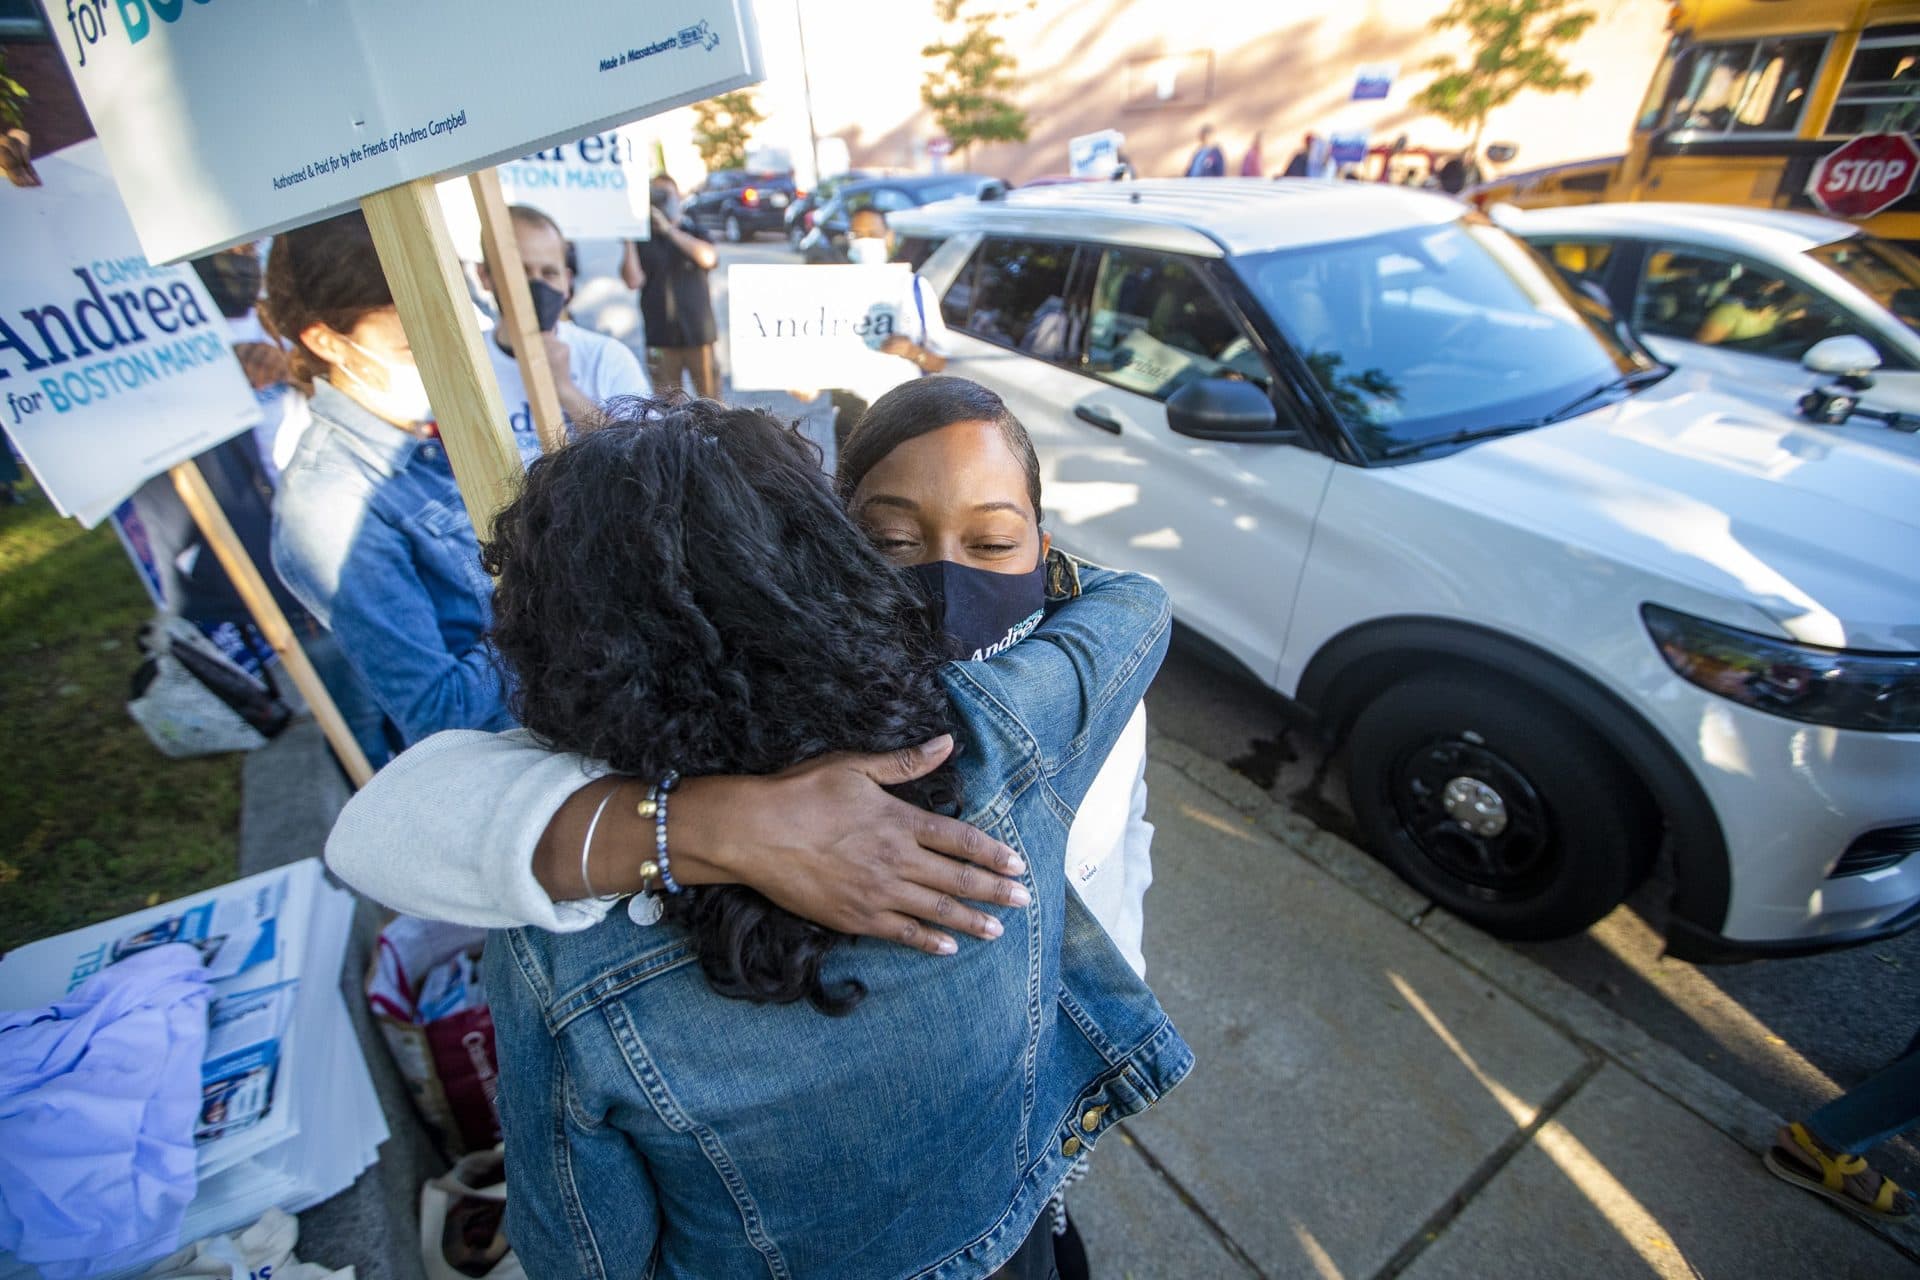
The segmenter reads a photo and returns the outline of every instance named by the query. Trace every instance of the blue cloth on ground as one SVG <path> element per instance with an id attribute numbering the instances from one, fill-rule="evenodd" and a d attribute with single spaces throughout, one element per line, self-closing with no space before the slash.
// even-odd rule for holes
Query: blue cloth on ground
<path id="1" fill-rule="evenodd" d="M 198 950 L 178 943 L 148 949 L 108 967 L 50 1007 L 0 1014 L 0 1249 L 39 1267 L 47 1280 L 80 1280 L 165 1254 L 177 1248 L 182 1219 L 197 1187 L 194 1127 L 201 1104 L 201 1067 L 206 1047 L 210 990 Z"/>

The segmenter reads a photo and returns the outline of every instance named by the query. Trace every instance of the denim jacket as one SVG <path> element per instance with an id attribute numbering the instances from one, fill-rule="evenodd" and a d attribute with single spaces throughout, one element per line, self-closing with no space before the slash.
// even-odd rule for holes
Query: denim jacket
<path id="1" fill-rule="evenodd" d="M 942 674 L 955 710 L 962 816 L 1023 853 L 1032 907 L 996 911 L 1006 933 L 990 944 L 961 939 L 958 954 L 940 959 L 868 939 L 836 948 L 823 968 L 827 982 L 857 977 L 868 995 L 847 1017 L 723 998 L 710 991 L 682 933 L 672 925 L 636 926 L 622 910 L 587 932 L 504 931 L 489 940 L 485 973 L 501 1062 L 499 1102 L 507 1145 L 508 1236 L 530 1277 L 965 1277 L 989 1275 L 1019 1248 L 1077 1160 L 1121 1120 L 1150 1106 L 1189 1071 L 1193 1056 L 1154 998 L 1066 884 L 1062 853 L 1073 812 L 1158 668 L 1168 642 L 1167 596 L 1148 578 L 1086 568 L 1081 599 L 1051 615 L 1030 638 L 989 662 L 950 663 Z"/>
<path id="2" fill-rule="evenodd" d="M 506 710 L 503 676 L 483 638 L 491 622 L 492 583 L 480 565 L 476 538 L 441 442 L 397 429 L 321 380 L 309 404 L 313 419 L 284 475 L 275 508 L 272 561 L 283 582 L 337 637 L 346 654 L 408 745 L 444 728 L 507 729 L 515 724 Z"/>

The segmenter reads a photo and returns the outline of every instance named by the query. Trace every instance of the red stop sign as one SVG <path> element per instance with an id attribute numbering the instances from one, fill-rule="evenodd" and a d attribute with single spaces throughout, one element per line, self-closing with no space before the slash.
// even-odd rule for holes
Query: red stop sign
<path id="1" fill-rule="evenodd" d="M 1908 134 L 1882 133 L 1855 137 L 1821 159 L 1811 174 L 1807 191 L 1818 206 L 1836 217 L 1862 219 L 1884 210 L 1912 192 L 1920 175 L 1920 149 Z"/>

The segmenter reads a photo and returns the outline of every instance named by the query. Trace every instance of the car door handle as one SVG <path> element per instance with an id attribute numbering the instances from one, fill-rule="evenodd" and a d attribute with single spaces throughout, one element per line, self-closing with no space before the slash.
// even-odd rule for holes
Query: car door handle
<path id="1" fill-rule="evenodd" d="M 1073 411 L 1076 417 L 1110 434 L 1118 435 L 1122 433 L 1122 424 L 1106 410 L 1093 406 L 1081 404 L 1075 406 Z"/>

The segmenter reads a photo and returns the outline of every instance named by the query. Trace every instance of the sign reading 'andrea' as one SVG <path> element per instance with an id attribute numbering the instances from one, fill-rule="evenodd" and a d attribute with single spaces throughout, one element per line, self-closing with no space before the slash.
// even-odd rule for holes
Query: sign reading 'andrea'
<path id="1" fill-rule="evenodd" d="M 331 0 L 326 5 L 219 0 L 53 0 L 51 24 L 103 143 L 148 260 L 166 263 L 340 212 L 367 194 L 417 178 L 453 176 L 519 158 L 762 78 L 751 0 L 684 0 L 636 5 L 630 0 L 571 0 L 564 22 L 542 24 L 530 39 L 525 5 L 473 5 L 470 0 Z M 299 93 L 261 92 L 291 55 L 298 58 Z M 509 75 L 526 93 L 503 88 Z"/>
<path id="2" fill-rule="evenodd" d="M 227 343 L 225 324 L 193 270 L 183 266 L 153 268 L 140 252 L 117 193 L 97 160 L 98 144 L 90 141 L 36 163 L 44 184 L 0 202 L 0 309 L 0 418 L 59 509 L 91 525 L 146 479 L 251 425 L 259 410 Z"/>
<path id="3" fill-rule="evenodd" d="M 880 350 L 888 336 L 910 332 L 911 318 L 900 314 L 909 296 L 910 270 L 904 264 L 824 266 L 736 264 L 728 270 L 730 379 L 734 389 L 767 389 L 843 387 L 857 391 L 885 377 L 883 369 L 901 365 L 909 377 L 915 371 L 900 358 Z M 890 381 L 903 380 L 899 368 Z"/>

